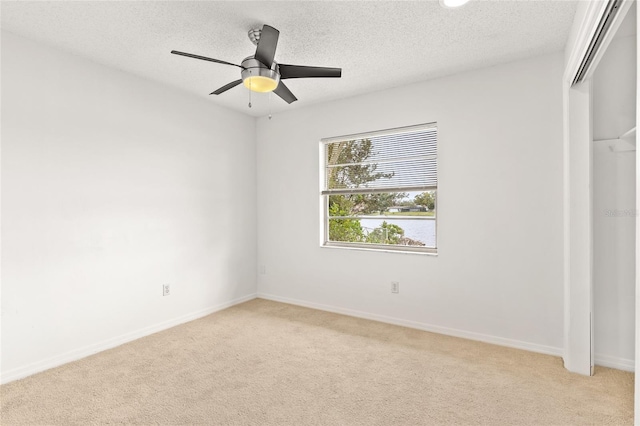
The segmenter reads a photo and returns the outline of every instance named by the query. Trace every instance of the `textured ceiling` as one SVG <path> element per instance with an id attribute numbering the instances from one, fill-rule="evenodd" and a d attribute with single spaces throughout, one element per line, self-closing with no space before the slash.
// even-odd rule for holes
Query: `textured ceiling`
<path id="1" fill-rule="evenodd" d="M 576 9 L 575 1 L 473 1 L 460 9 L 444 9 L 435 1 L 295 1 L 285 2 L 263 1 L 254 2 L 238 1 L 67 1 L 51 2 L 1 1 L 1 29 L 32 39 L 50 44 L 109 66 L 177 87 L 221 105 L 252 115 L 268 115 L 270 102 L 273 113 L 310 104 L 407 84 L 449 74 L 563 50 Z M 219 96 L 209 96 L 210 91 L 239 78 L 239 68 L 169 54 L 174 49 L 237 63 L 256 50 L 247 37 L 247 31 L 265 23 L 281 30 L 275 61 L 288 64 L 343 67 L 342 79 L 304 79 L 288 80 L 287 85 L 300 101 L 288 105 L 275 95 L 261 94 L 253 95 L 253 108 L 248 109 L 249 91 L 239 86 Z"/>

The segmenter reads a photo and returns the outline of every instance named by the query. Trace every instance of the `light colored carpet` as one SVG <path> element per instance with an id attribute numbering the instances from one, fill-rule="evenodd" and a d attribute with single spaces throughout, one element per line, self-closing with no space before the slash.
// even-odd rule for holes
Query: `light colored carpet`
<path id="1" fill-rule="evenodd" d="M 104 424 L 275 425 L 413 425 L 429 424 L 544 425 L 633 424 L 633 374 L 599 367 L 594 378 L 567 373 L 559 358 L 455 338 L 258 299 L 34 376 L 1 386 L 2 406 L 1 425 L 43 424 L 76 425 Z"/>

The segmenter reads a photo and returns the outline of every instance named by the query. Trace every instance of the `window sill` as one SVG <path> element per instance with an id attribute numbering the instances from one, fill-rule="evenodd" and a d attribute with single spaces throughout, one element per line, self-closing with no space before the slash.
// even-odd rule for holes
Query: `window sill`
<path id="1" fill-rule="evenodd" d="M 437 249 L 427 249 L 431 251 L 423 249 L 406 249 L 408 248 L 396 249 L 390 248 L 377 246 L 371 247 L 367 247 L 352 245 L 345 245 L 333 243 L 326 243 L 319 246 L 322 248 L 352 250 L 360 251 L 379 252 L 391 253 L 400 254 L 419 255 L 423 255 L 437 257 L 438 255 Z M 407 247 L 406 245 L 401 247 Z"/>

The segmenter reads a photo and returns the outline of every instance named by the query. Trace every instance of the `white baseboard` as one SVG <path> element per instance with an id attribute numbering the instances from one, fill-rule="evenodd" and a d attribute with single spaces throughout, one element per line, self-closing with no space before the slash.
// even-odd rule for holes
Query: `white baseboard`
<path id="1" fill-rule="evenodd" d="M 161 331 L 211 314 L 213 313 L 250 300 L 254 299 L 258 296 L 255 293 L 213 306 L 147 327 L 112 338 L 108 339 L 104 341 L 67 352 L 63 354 L 33 363 L 4 372 L 0 378 L 0 383 L 4 384 L 13 381 L 65 364 L 126 343 Z"/>
<path id="2" fill-rule="evenodd" d="M 10 370 L 2 374 L 0 380 L 2 384 L 17 380 L 97 353 L 187 322 L 203 317 L 230 307 L 256 298 L 260 298 L 366 319 L 457 337 L 540 353 L 558 356 L 562 356 L 562 349 L 554 347 L 536 344 L 478 333 L 412 321 L 354 310 L 262 293 L 249 295 L 226 302 L 147 327 L 110 339 L 21 367 Z M 620 358 L 599 354 L 595 354 L 595 361 L 596 365 L 633 372 L 635 367 L 634 360 Z"/>
<path id="3" fill-rule="evenodd" d="M 595 354 L 595 364 L 600 366 L 617 369 L 630 372 L 635 372 L 635 361 L 632 359 L 628 359 L 606 355 L 600 354 Z"/>
<path id="4" fill-rule="evenodd" d="M 557 356 L 562 356 L 563 352 L 562 348 L 548 346 L 494 336 L 468 331 L 434 325 L 375 314 L 344 308 L 310 302 L 258 292 L 257 297 L 264 299 L 311 308 L 375 321 L 392 324 L 450 336 L 458 337 L 513 348 L 539 353 Z"/>

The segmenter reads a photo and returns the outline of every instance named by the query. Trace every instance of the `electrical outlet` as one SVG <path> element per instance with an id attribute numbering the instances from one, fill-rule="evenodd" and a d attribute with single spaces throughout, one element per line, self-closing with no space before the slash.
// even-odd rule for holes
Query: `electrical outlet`
<path id="1" fill-rule="evenodd" d="M 395 281 L 392 281 L 391 284 L 391 292 L 394 293 L 399 293 L 399 282 Z"/>
<path id="2" fill-rule="evenodd" d="M 170 284 L 164 284 L 163 287 L 163 296 L 169 296 L 170 294 Z"/>

